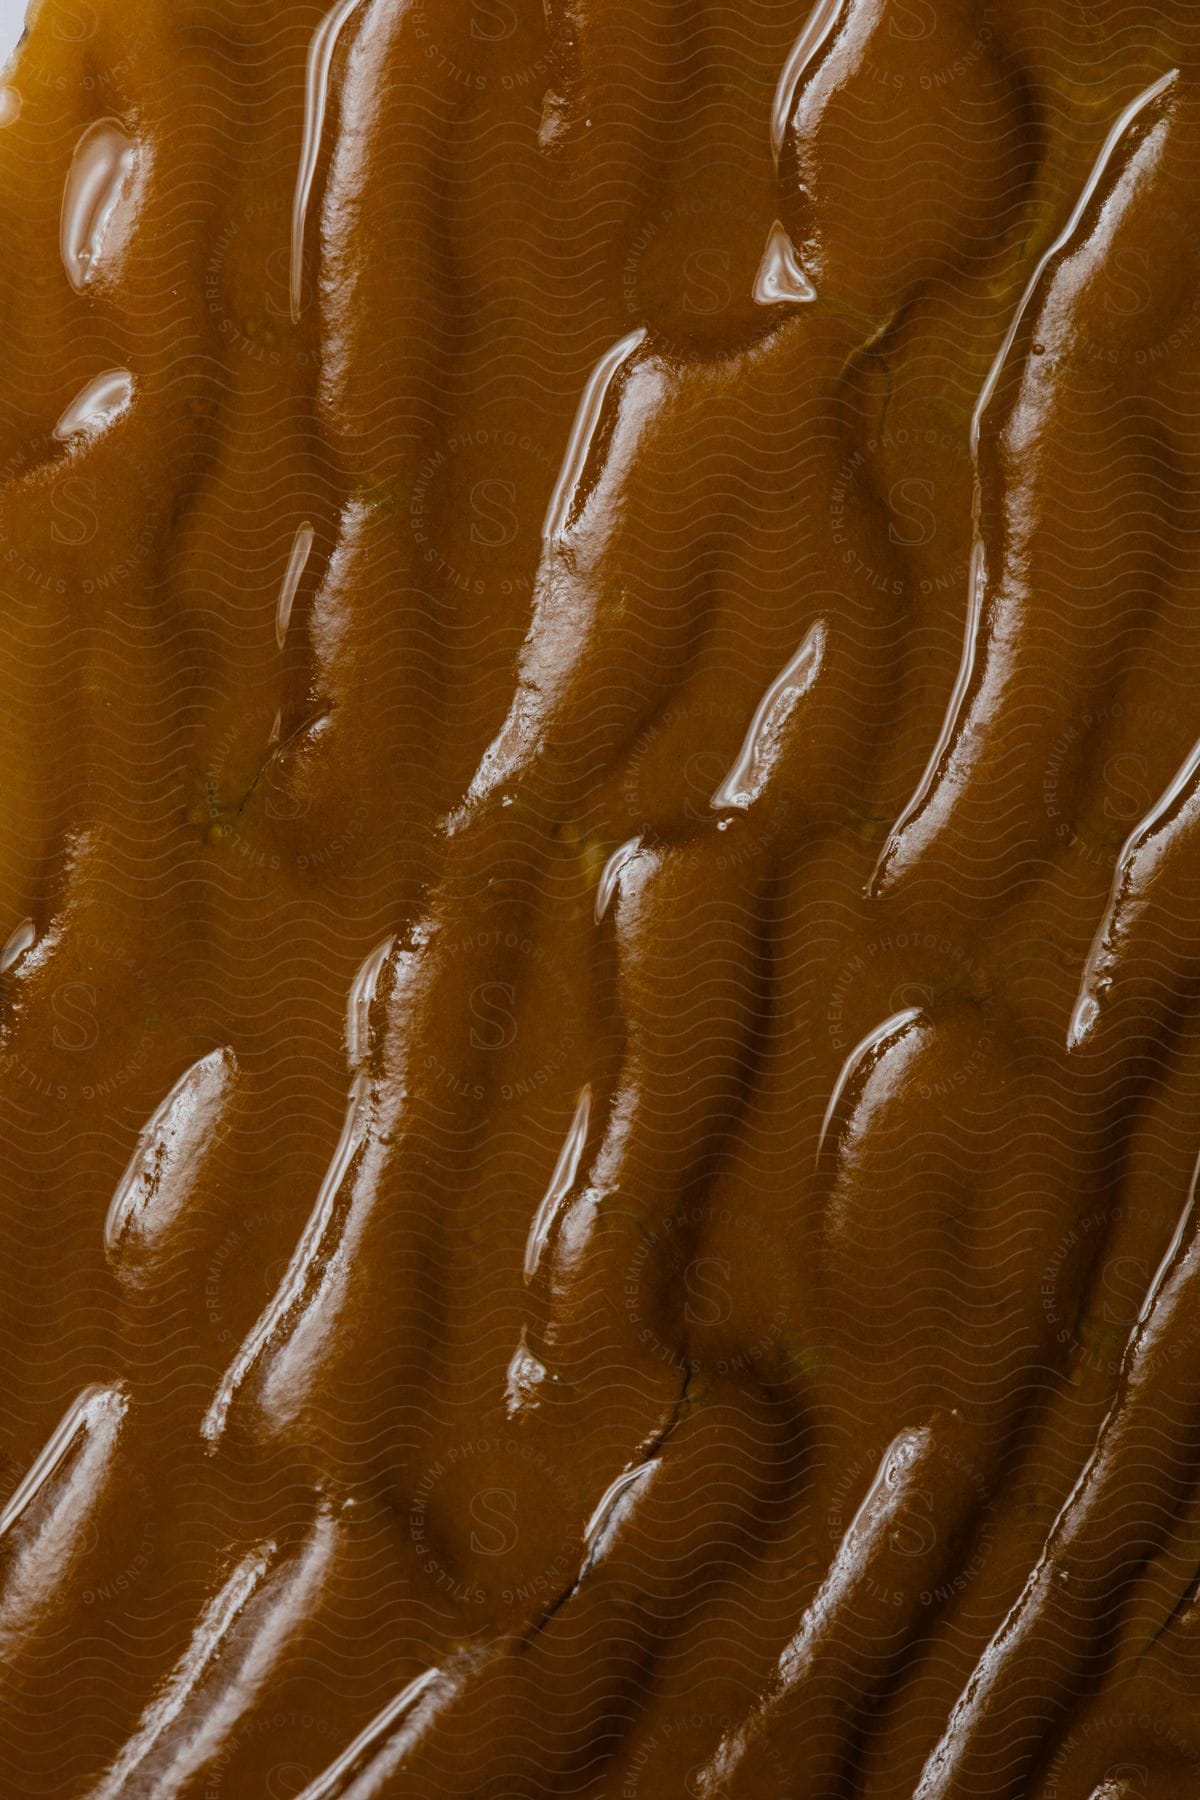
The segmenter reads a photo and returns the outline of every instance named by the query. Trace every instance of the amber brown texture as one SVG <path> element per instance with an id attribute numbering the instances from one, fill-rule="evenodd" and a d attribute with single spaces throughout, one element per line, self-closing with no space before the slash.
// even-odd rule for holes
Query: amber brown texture
<path id="1" fill-rule="evenodd" d="M 0 1800 L 1017 1800 L 1195 1800 L 1200 1779 L 1200 785 L 1200 5 L 1181 0 L 540 0 L 40 0 L 0 97 L 0 671 Z"/>

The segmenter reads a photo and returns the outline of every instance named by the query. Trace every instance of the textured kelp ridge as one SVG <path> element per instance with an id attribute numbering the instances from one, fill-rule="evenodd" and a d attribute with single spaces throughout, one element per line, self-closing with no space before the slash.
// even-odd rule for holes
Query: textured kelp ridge
<path id="1" fill-rule="evenodd" d="M 0 241 L 6 349 L 0 426 L 1 886 L 0 1795 L 104 1800 L 517 1796 L 1119 1800 L 1197 1792 L 1198 1058 L 1200 149 L 1195 8 L 1098 0 L 564 0 L 41 0 L 0 100 Z"/>

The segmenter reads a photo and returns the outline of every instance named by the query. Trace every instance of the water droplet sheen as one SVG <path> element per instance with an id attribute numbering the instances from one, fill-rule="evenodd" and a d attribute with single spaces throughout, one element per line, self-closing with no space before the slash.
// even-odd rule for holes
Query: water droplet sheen
<path id="1" fill-rule="evenodd" d="M 60 246 L 64 268 L 73 288 L 80 293 L 94 280 L 105 251 L 114 236 L 113 229 L 138 161 L 138 146 L 115 118 L 105 118 L 91 125 L 77 143 L 65 187 L 61 219 Z"/>
<path id="2" fill-rule="evenodd" d="M 284 579 L 278 599 L 276 615 L 276 640 L 280 650 L 284 647 L 290 622 L 293 606 L 315 539 L 313 527 L 307 521 L 298 528 L 294 538 Z"/>
<path id="3" fill-rule="evenodd" d="M 81 433 L 97 433 L 114 421 L 131 404 L 135 385 L 133 376 L 128 369 L 110 369 L 89 382 L 65 410 L 54 428 L 53 435 L 57 441 L 64 442 Z"/>
<path id="4" fill-rule="evenodd" d="M 817 298 L 816 291 L 801 265 L 797 252 L 785 228 L 777 220 L 773 225 L 754 282 L 752 292 L 754 300 L 761 305 L 794 304 L 809 303 Z"/>

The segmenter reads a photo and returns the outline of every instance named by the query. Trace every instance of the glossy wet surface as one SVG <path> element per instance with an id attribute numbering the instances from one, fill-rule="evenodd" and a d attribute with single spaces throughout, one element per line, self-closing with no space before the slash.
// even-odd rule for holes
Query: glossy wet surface
<path id="1" fill-rule="evenodd" d="M 0 98 L 1 423 L 0 992 L 0 1796 L 105 1800 L 535 1800 L 834 1800 L 1138 1800 L 1200 1793 L 1200 1233 L 1192 1209 L 1200 1127 L 1200 20 L 1189 0 L 602 0 L 43 0 Z"/>

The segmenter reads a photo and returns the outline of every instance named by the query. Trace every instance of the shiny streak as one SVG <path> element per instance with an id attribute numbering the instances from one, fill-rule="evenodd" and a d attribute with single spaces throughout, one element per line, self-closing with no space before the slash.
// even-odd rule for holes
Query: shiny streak
<path id="1" fill-rule="evenodd" d="M 309 48 L 306 73 L 305 112 L 301 151 L 292 209 L 290 284 L 291 317 L 294 324 L 300 318 L 303 294 L 303 254 L 307 217 L 318 164 L 327 108 L 330 76 L 339 36 L 362 0 L 339 0 L 315 31 Z"/>

